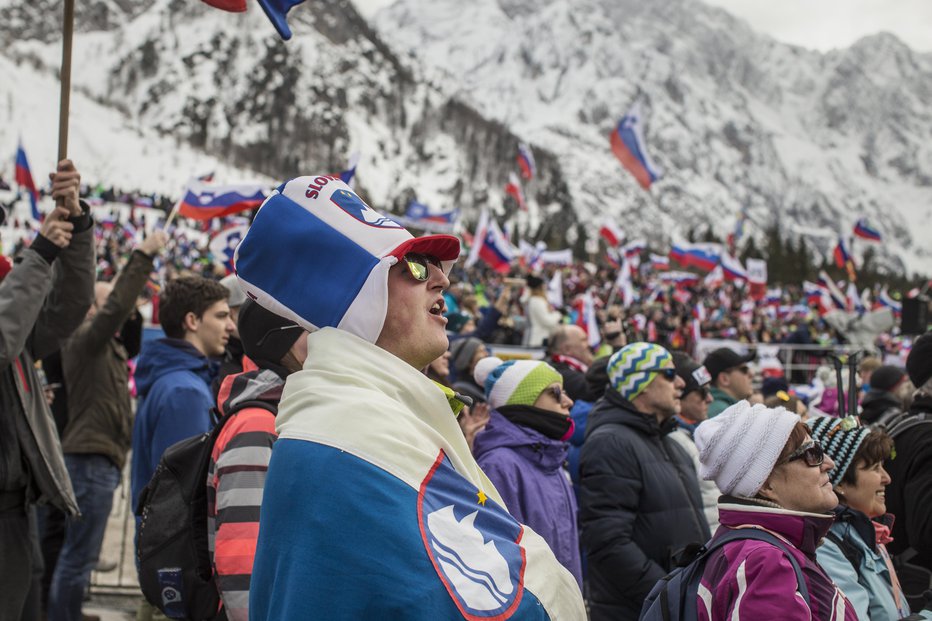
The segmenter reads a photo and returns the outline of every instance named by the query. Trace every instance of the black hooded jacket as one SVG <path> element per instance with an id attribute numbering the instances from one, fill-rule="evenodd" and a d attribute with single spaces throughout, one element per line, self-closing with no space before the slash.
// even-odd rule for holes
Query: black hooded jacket
<path id="1" fill-rule="evenodd" d="M 705 543 L 710 537 L 693 462 L 669 435 L 677 426 L 673 418 L 660 425 L 654 417 L 640 412 L 614 390 L 608 389 L 589 415 L 586 440 L 582 449 L 580 472 L 581 479 L 580 512 L 581 539 L 587 552 L 592 621 L 638 619 L 642 603 L 655 583 L 674 567 L 674 558 L 690 543 Z"/>

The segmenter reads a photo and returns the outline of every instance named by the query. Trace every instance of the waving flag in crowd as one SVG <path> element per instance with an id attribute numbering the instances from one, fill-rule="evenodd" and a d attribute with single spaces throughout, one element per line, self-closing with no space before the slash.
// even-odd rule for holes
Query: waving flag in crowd
<path id="1" fill-rule="evenodd" d="M 292 33 L 287 23 L 286 15 L 292 8 L 305 0 L 258 0 L 259 4 L 278 32 L 282 39 L 287 40 L 291 38 Z M 231 12 L 243 12 L 247 10 L 246 0 L 201 0 L 207 4 L 219 9 Z"/>
<path id="2" fill-rule="evenodd" d="M 651 159 L 647 153 L 643 134 L 640 101 L 636 101 L 625 116 L 620 121 L 610 136 L 611 149 L 624 168 L 630 172 L 644 189 L 649 189 L 650 185 L 662 176 L 662 171 Z"/>
<path id="3" fill-rule="evenodd" d="M 350 187 L 353 187 L 352 181 L 356 173 L 356 170 L 359 158 L 359 152 L 353 152 L 347 164 L 347 169 L 343 171 L 339 174 L 339 178 Z"/>
<path id="4" fill-rule="evenodd" d="M 835 307 L 839 309 L 846 309 L 846 297 L 831 278 L 824 270 L 820 270 L 818 277 L 818 283 L 824 288 Z"/>
<path id="5" fill-rule="evenodd" d="M 877 306 L 890 308 L 896 316 L 902 313 L 902 303 L 891 296 L 891 295 L 885 286 L 880 292 L 877 299 Z"/>
<path id="6" fill-rule="evenodd" d="M 624 241 L 625 237 L 623 230 L 619 227 L 610 219 L 605 219 L 603 222 L 599 232 L 602 237 L 610 247 L 617 247 Z"/>
<path id="7" fill-rule="evenodd" d="M 595 348 L 601 341 L 601 337 L 596 316 L 595 303 L 591 288 L 576 300 L 575 305 L 577 312 L 576 324 L 586 332 L 589 346 Z"/>
<path id="8" fill-rule="evenodd" d="M 209 249 L 215 260 L 224 265 L 227 274 L 233 273 L 233 261 L 236 248 L 242 239 L 244 238 L 249 227 L 248 225 L 239 225 L 226 228 L 213 236 L 209 243 Z"/>
<path id="9" fill-rule="evenodd" d="M 536 166 L 532 151 L 528 145 L 524 143 L 519 143 L 517 161 L 519 167 L 523 178 L 527 180 L 533 179 L 536 175 Z"/>
<path id="10" fill-rule="evenodd" d="M 650 255 L 650 260 L 652 268 L 657 271 L 662 271 L 669 270 L 670 266 L 669 257 L 652 253 Z"/>
<path id="11" fill-rule="evenodd" d="M 683 242 L 674 244 L 669 254 L 670 258 L 684 267 L 695 267 L 707 271 L 711 271 L 720 263 L 722 255 L 722 245 L 718 243 L 696 243 Z"/>
<path id="12" fill-rule="evenodd" d="M 35 220 L 41 220 L 41 215 L 37 207 L 38 197 L 38 191 L 34 182 L 25 152 L 21 144 L 19 144 L 17 149 L 15 163 L 15 181 L 21 188 L 27 192 L 30 202 L 32 218 Z"/>
<path id="13" fill-rule="evenodd" d="M 527 207 L 523 191 L 520 180 L 514 172 L 509 172 L 509 181 L 505 187 L 505 192 L 515 200 L 521 210 L 527 211 Z"/>
<path id="14" fill-rule="evenodd" d="M 744 267 L 739 260 L 727 252 L 723 252 L 721 256 L 721 263 L 725 279 L 731 281 L 748 279 L 748 274 Z"/>
<path id="15" fill-rule="evenodd" d="M 866 218 L 859 218 L 856 223 L 853 230 L 854 235 L 865 240 L 879 242 L 881 241 L 881 233 L 875 228 L 870 226 Z"/>
<path id="16" fill-rule="evenodd" d="M 487 210 L 482 210 L 469 256 L 465 264 L 467 268 L 475 264 L 480 258 L 495 271 L 503 274 L 507 273 L 514 258 L 514 252 L 511 245 L 505 237 L 494 218 L 490 218 Z"/>
<path id="17" fill-rule="evenodd" d="M 459 210 L 455 208 L 444 212 L 431 212 L 429 206 L 413 199 L 407 206 L 404 216 L 393 216 L 394 220 L 405 226 L 421 229 L 426 231 L 448 233 L 452 232 L 459 217 Z"/>
<path id="18" fill-rule="evenodd" d="M 234 185 L 228 186 L 212 185 L 194 181 L 189 184 L 177 212 L 182 216 L 198 220 L 203 220 L 232 214 L 242 211 L 259 207 L 262 203 L 266 196 L 264 188 L 258 185 Z"/>
<path id="19" fill-rule="evenodd" d="M 850 281 L 856 281 L 855 267 L 853 259 L 847 244 L 842 236 L 839 236 L 838 241 L 833 253 L 834 261 L 837 267 L 846 269 Z"/>

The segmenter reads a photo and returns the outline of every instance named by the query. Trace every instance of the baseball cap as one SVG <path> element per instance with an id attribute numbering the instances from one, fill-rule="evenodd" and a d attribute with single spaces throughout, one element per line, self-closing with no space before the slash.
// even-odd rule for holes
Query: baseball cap
<path id="1" fill-rule="evenodd" d="M 752 352 L 744 355 L 739 354 L 727 347 L 723 347 L 715 350 L 708 354 L 703 362 L 710 375 L 710 381 L 714 381 L 719 374 L 730 369 L 738 367 L 751 361 L 755 358 L 755 353 Z"/>
<path id="2" fill-rule="evenodd" d="M 673 359 L 677 374 L 685 382 L 685 386 L 681 393 L 681 397 L 685 396 L 689 393 L 703 387 L 710 383 L 711 377 L 708 371 L 704 365 L 700 364 L 683 352 L 672 352 Z"/>
<path id="3" fill-rule="evenodd" d="M 309 331 L 319 328 L 332 327 L 348 331 L 374 344 L 381 332 L 387 311 L 389 269 L 410 252 L 430 255 L 440 260 L 443 271 L 448 274 L 460 251 L 459 239 L 449 235 L 433 235 L 415 238 L 399 224 L 371 208 L 335 175 L 299 177 L 283 183 L 264 201 L 245 237 L 237 247 L 234 258 L 235 273 L 247 296 L 274 313 L 293 320 Z"/>

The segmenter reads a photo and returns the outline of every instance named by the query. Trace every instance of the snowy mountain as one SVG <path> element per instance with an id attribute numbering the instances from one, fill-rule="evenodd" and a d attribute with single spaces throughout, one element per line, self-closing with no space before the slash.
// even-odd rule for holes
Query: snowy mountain
<path id="1" fill-rule="evenodd" d="M 749 206 L 748 232 L 758 234 L 772 223 L 806 236 L 813 248 L 827 253 L 839 232 L 849 233 L 856 217 L 867 216 L 885 235 L 884 253 L 891 269 L 932 272 L 932 149 L 931 145 L 932 55 L 915 53 L 891 35 L 867 37 L 848 49 L 824 54 L 778 43 L 721 10 L 690 0 L 645 3 L 632 0 L 399 0 L 366 22 L 348 0 L 305 3 L 291 11 L 292 41 L 280 42 L 257 5 L 244 14 L 222 13 L 193 0 L 96 0 L 78 3 L 71 150 L 88 179 L 125 179 L 124 185 L 175 193 L 190 175 L 217 169 L 219 178 L 256 176 L 270 182 L 300 174 L 338 171 L 353 151 L 361 152 L 356 187 L 375 207 L 399 212 L 413 197 L 439 211 L 458 205 L 470 221 L 484 205 L 504 216 L 515 214 L 517 229 L 561 247 L 583 233 L 593 238 L 602 214 L 612 214 L 631 236 L 644 235 L 659 245 L 708 225 L 724 238 L 743 204 Z M 0 0 L 0 73 L 15 80 L 0 79 L 0 149 L 12 153 L 20 134 L 39 171 L 54 160 L 58 90 L 54 77 L 60 58 L 58 3 L 47 0 Z M 648 149 L 667 174 L 645 193 L 620 166 L 609 149 L 608 133 L 638 96 L 646 116 Z M 520 140 L 532 144 L 540 175 L 525 188 L 531 210 L 517 213 L 502 191 Z"/>

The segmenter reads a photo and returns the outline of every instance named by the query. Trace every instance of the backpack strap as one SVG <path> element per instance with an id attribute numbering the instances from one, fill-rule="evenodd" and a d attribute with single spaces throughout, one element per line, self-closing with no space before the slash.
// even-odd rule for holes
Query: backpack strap
<path id="1" fill-rule="evenodd" d="M 767 531 L 752 527 L 731 529 L 723 535 L 713 538 L 706 546 L 706 551 L 702 556 L 707 556 L 712 552 L 728 543 L 743 540 L 754 540 L 766 542 L 780 549 L 790 562 L 796 576 L 797 584 L 797 589 L 807 604 L 811 608 L 810 597 L 801 568 L 798 562 L 780 539 Z"/>
<path id="2" fill-rule="evenodd" d="M 926 423 L 932 423 L 932 413 L 926 412 L 913 415 L 907 415 L 894 422 L 892 426 L 888 429 L 887 434 L 894 439 L 898 436 L 913 428 Z"/>
<path id="3" fill-rule="evenodd" d="M 862 560 L 862 555 L 856 546 L 843 539 L 831 530 L 826 533 L 825 538 L 834 543 L 840 550 L 846 559 L 853 567 L 859 576 L 861 572 L 860 568 Z"/>

